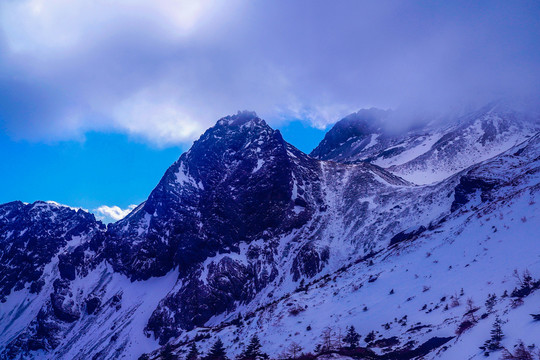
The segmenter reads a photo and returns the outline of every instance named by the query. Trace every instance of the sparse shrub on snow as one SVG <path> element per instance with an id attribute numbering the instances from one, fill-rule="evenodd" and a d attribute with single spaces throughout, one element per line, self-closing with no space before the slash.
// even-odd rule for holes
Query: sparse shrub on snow
<path id="1" fill-rule="evenodd" d="M 536 356 L 525 346 L 523 342 L 520 341 L 515 347 L 513 351 L 514 352 L 511 352 L 507 349 L 503 349 L 503 354 L 502 359 L 507 360 L 531 360 L 540 359 L 540 355 L 538 353 Z"/>
<path id="2" fill-rule="evenodd" d="M 534 280 L 529 271 L 530 270 L 526 270 L 520 275 L 517 269 L 515 269 L 513 275 L 517 282 L 519 287 L 517 287 L 511 292 L 511 297 L 517 298 L 521 298 L 525 297 L 529 295 L 534 291 L 540 288 L 540 281 Z"/>
<path id="3" fill-rule="evenodd" d="M 298 343 L 294 342 L 292 342 L 287 348 L 284 353 L 282 353 L 280 357 L 284 359 L 297 359 L 301 356 L 301 352 L 303 349 Z"/>
<path id="4" fill-rule="evenodd" d="M 333 350 L 337 348 L 336 341 L 337 340 L 335 332 L 331 327 L 327 327 L 325 328 L 324 328 L 321 334 L 321 351 L 323 352 Z"/>
<path id="5" fill-rule="evenodd" d="M 517 299 L 512 299 L 511 304 L 511 308 L 514 309 L 524 304 L 524 302 L 522 298 L 515 298 Z"/>
<path id="6" fill-rule="evenodd" d="M 469 318 L 473 323 L 477 322 L 476 316 L 475 314 L 480 308 L 474 305 L 474 302 L 472 298 L 468 298 L 467 301 L 467 305 L 466 312 L 463 316 Z"/>
<path id="7" fill-rule="evenodd" d="M 474 325 L 474 323 L 470 320 L 464 320 L 464 321 L 460 323 L 460 324 L 456 330 L 456 335 L 460 336 L 461 335 L 467 330 L 473 327 Z"/>

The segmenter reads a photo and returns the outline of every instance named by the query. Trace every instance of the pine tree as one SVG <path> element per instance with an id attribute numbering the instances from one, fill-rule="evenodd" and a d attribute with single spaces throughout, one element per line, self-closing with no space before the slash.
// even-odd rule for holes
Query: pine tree
<path id="1" fill-rule="evenodd" d="M 205 360 L 228 360 L 222 340 L 218 338 L 210 350 L 208 354 L 205 358 Z"/>
<path id="2" fill-rule="evenodd" d="M 479 348 L 484 351 L 485 356 L 489 356 L 489 352 L 498 350 L 502 349 L 500 342 L 504 336 L 502 330 L 502 323 L 501 319 L 497 316 L 492 329 L 490 332 L 492 337 L 486 341 L 485 341 L 484 345 Z"/>
<path id="3" fill-rule="evenodd" d="M 496 294 L 490 294 L 489 293 L 488 298 L 485 303 L 486 308 L 488 312 L 491 312 L 497 301 L 497 297 Z"/>
<path id="4" fill-rule="evenodd" d="M 240 359 L 245 360 L 267 359 L 268 355 L 262 352 L 261 351 L 261 346 L 260 341 L 257 335 L 253 335 L 250 341 L 250 342 L 244 351 L 240 356 Z"/>
<path id="5" fill-rule="evenodd" d="M 367 343 L 369 343 L 373 341 L 374 339 L 375 341 L 375 333 L 376 332 L 372 331 L 365 337 L 364 341 Z"/>
<path id="6" fill-rule="evenodd" d="M 500 348 L 500 342 L 503 338 L 504 336 L 502 330 L 502 323 L 501 319 L 497 316 L 492 329 L 490 333 L 491 333 L 491 344 L 490 348 L 491 350 L 495 350 Z"/>
<path id="7" fill-rule="evenodd" d="M 168 343 L 169 344 L 166 344 L 161 353 L 161 358 L 164 360 L 175 360 L 179 358 L 173 354 L 173 352 L 172 345 Z"/>
<path id="8" fill-rule="evenodd" d="M 189 351 L 186 357 L 186 360 L 198 360 L 200 354 L 195 342 L 193 342 L 190 347 Z"/>
<path id="9" fill-rule="evenodd" d="M 350 349 L 354 349 L 358 347 L 360 339 L 360 335 L 356 332 L 355 327 L 351 325 L 347 330 L 347 334 L 346 335 L 343 339 L 344 342 L 348 344 Z"/>

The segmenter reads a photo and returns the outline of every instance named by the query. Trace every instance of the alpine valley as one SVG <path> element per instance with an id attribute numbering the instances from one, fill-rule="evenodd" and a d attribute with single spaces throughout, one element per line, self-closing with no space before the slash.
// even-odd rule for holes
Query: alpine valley
<path id="1" fill-rule="evenodd" d="M 540 117 L 497 102 L 459 116 L 395 131 L 395 113 L 376 109 L 362 110 L 338 121 L 310 155 L 300 152 L 254 113 L 245 111 L 221 119 L 169 168 L 148 198 L 121 221 L 105 226 L 90 213 L 51 202 L 22 203 L 18 201 L 0 205 L 0 359 L 183 359 L 194 343 L 204 356 L 220 338 L 230 359 L 240 355 L 256 334 L 263 352 L 273 359 L 355 358 L 360 359 L 481 359 L 487 355 L 497 359 L 524 351 L 536 357 L 540 349 L 540 129 Z M 357 343 L 343 342 L 352 325 L 359 336 Z"/>

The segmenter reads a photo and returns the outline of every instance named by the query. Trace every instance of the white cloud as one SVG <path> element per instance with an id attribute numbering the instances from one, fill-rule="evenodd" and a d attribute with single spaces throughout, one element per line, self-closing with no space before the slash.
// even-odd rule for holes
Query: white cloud
<path id="1" fill-rule="evenodd" d="M 191 114 L 189 109 L 183 108 L 181 104 L 173 99 L 168 99 L 169 96 L 159 91 L 150 91 L 146 90 L 138 93 L 116 105 L 112 111 L 112 116 L 115 122 L 115 126 L 121 130 L 138 137 L 143 137 L 152 142 L 159 145 L 165 145 L 176 144 L 192 140 L 203 132 L 206 129 L 201 125 L 201 121 L 196 119 L 195 114 Z M 155 98 L 155 93 L 164 95 L 159 98 Z"/>
<path id="2" fill-rule="evenodd" d="M 137 207 L 137 205 L 129 205 L 127 209 L 123 209 L 118 206 L 111 206 L 103 205 L 94 210 L 98 219 L 107 223 L 121 220 L 128 215 L 131 211 Z"/>
<path id="3" fill-rule="evenodd" d="M 245 109 L 254 111 L 274 124 L 284 118 L 297 117 L 310 121 L 313 126 L 323 128 L 349 113 L 364 107 L 420 106 L 437 109 L 461 101 L 482 102 L 510 94 L 537 94 L 540 81 L 540 51 L 537 45 L 540 29 L 535 13 L 519 2 L 478 1 L 475 6 L 448 5 L 437 2 L 427 6 L 412 2 L 373 2 L 356 0 L 335 2 L 302 1 L 170 0 L 19 0 L 0 2 L 0 125 L 15 137 L 39 140 L 80 139 L 88 131 L 118 131 L 136 136 L 158 145 L 166 145 L 190 142 L 220 117 Z M 514 19 L 519 19 L 520 27 L 515 26 Z"/>
<path id="4" fill-rule="evenodd" d="M 11 50 L 30 54 L 45 54 L 49 51 L 56 52 L 87 44 L 86 40 L 115 29 L 119 22 L 137 22 L 144 25 L 158 21 L 174 37 L 185 37 L 190 35 L 214 15 L 214 11 L 221 11 L 222 3 L 211 0 L 154 0 L 150 2 L 145 0 L 117 0 L 113 2 L 105 0 L 24 0 L 20 1 L 8 1 L 0 3 L 0 26 L 4 32 L 8 44 Z"/>

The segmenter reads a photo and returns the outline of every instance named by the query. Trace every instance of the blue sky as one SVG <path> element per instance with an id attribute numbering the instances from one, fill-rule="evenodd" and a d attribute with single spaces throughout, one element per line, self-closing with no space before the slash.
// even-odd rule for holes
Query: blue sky
<path id="1" fill-rule="evenodd" d="M 50 143 L 13 140 L 4 134 L 0 134 L 0 153 L 4 155 L 0 164 L 0 190 L 0 203 L 18 200 L 29 202 L 39 200 L 54 201 L 71 206 L 86 208 L 107 221 L 115 220 L 110 216 L 114 205 L 125 211 L 131 205 L 142 203 L 155 186 L 165 171 L 190 146 L 186 144 L 159 148 L 146 142 L 135 140 L 124 134 L 90 132 L 82 139 Z M 311 127 L 297 120 L 288 122 L 279 128 L 284 138 L 305 152 L 311 151 L 324 136 L 325 131 Z"/>
<path id="2" fill-rule="evenodd" d="M 101 206 L 119 206 L 118 211 L 143 200 L 169 164 L 220 117 L 245 109 L 254 111 L 276 128 L 282 129 L 286 139 L 303 150 L 311 150 L 331 124 L 358 109 L 371 107 L 402 109 L 428 117 L 464 107 L 477 106 L 502 97 L 524 97 L 537 102 L 540 91 L 540 2 L 523 0 L 435 1 L 300 0 L 296 1 L 192 0 L 9 0 L 0 2 L 0 140 L 1 160 L 0 201 L 47 199 L 91 209 Z"/>

